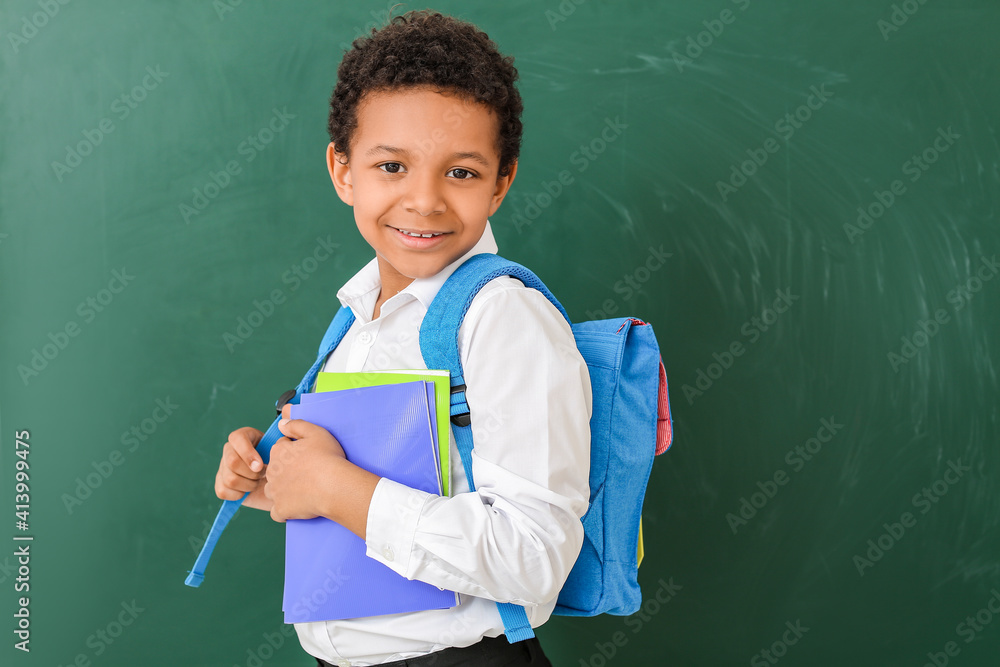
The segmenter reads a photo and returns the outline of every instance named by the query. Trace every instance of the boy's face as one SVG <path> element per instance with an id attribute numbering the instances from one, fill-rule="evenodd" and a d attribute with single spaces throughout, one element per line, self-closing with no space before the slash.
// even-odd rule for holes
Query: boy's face
<path id="1" fill-rule="evenodd" d="M 350 161 L 344 165 L 342 154 L 336 154 L 332 142 L 327 149 L 327 163 L 340 199 L 352 206 L 359 231 L 376 252 L 384 291 L 402 289 L 414 279 L 433 276 L 468 251 L 482 236 L 488 217 L 497 210 L 515 175 L 516 163 L 507 176 L 498 178 L 499 155 L 496 149 L 498 126 L 495 114 L 485 106 L 423 87 L 366 94 L 358 108 L 358 123 L 352 140 Z"/>

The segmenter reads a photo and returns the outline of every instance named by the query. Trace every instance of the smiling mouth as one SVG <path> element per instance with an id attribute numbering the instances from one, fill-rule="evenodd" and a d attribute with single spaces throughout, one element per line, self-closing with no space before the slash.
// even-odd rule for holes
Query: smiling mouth
<path id="1" fill-rule="evenodd" d="M 443 235 L 446 232 L 424 232 L 408 230 L 393 227 L 393 229 L 405 235 L 417 238 L 431 238 Z"/>

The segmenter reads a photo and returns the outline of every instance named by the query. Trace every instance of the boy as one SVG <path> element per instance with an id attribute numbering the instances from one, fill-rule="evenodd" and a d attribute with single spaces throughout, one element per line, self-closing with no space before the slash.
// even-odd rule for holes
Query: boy
<path id="1" fill-rule="evenodd" d="M 215 482 L 221 499 L 238 499 L 250 491 L 244 505 L 268 511 L 275 521 L 327 516 L 366 541 L 367 554 L 403 576 L 461 593 L 460 604 L 454 608 L 336 621 L 295 624 L 302 646 L 322 665 L 550 665 L 536 639 L 508 644 L 495 601 L 524 605 L 533 628 L 545 623 L 582 545 L 581 519 L 588 507 L 591 394 L 588 372 L 566 321 L 541 293 L 508 276 L 489 281 L 472 302 L 458 336 L 474 433 L 473 472 L 477 488 L 470 493 L 453 437 L 451 443 L 450 498 L 428 494 L 372 474 L 347 461 L 339 444 L 327 430 L 283 413 L 282 438 L 273 446 L 266 470 L 254 448 L 263 433 L 247 426 L 230 434 Z M 516 174 L 522 111 L 512 59 L 501 55 L 492 41 L 474 26 L 436 13 L 412 11 L 356 42 L 341 63 L 330 107 L 327 165 L 338 196 L 353 209 L 357 227 L 377 255 L 339 290 L 336 298 L 355 313 L 356 321 L 322 368 L 326 372 L 425 367 L 419 349 L 419 327 L 429 305 L 446 278 L 472 254 L 497 251 L 488 219 L 498 209 Z"/>

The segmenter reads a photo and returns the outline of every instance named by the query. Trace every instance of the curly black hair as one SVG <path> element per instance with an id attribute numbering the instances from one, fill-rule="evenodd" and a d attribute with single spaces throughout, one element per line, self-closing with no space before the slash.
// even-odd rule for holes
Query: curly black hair
<path id="1" fill-rule="evenodd" d="M 428 85 L 442 92 L 452 93 L 488 106 L 499 119 L 497 147 L 500 158 L 499 176 L 506 176 L 519 154 L 522 131 L 521 115 L 523 108 L 521 97 L 515 85 L 518 76 L 512 57 L 502 55 L 494 42 L 474 25 L 430 10 L 421 10 L 395 16 L 382 28 L 373 28 L 370 36 L 359 37 L 345 54 L 338 70 L 338 81 L 330 99 L 328 132 L 337 152 L 349 160 L 352 135 L 357 127 L 357 108 L 364 95 L 372 92 Z"/>

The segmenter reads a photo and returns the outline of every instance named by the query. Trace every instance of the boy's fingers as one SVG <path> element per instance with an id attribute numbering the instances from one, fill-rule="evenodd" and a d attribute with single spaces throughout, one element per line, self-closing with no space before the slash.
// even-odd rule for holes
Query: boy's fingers
<path id="1" fill-rule="evenodd" d="M 329 433 L 322 427 L 304 420 L 283 418 L 279 423 L 279 429 L 282 434 L 293 439 L 301 439 L 307 437 L 312 434 L 325 433 Z"/>
<path id="2" fill-rule="evenodd" d="M 254 480 L 248 479 L 230 470 L 225 470 L 220 473 L 220 480 L 224 488 L 237 491 L 242 493 L 254 490 L 259 483 L 259 480 Z"/>
<path id="3" fill-rule="evenodd" d="M 230 470 L 220 470 L 216 476 L 215 490 L 218 497 L 224 500 L 237 500 L 242 497 L 245 492 L 250 491 L 258 484 L 258 481 L 252 481 L 235 474 Z"/>
<path id="4" fill-rule="evenodd" d="M 255 446 L 245 434 L 236 432 L 229 438 L 229 443 L 239 459 L 236 463 L 242 463 L 242 466 L 236 465 L 237 469 L 245 466 L 245 470 L 240 469 L 238 472 L 247 473 L 247 476 L 253 478 L 264 468 L 263 463 L 259 453 L 256 451 Z"/>
<path id="5" fill-rule="evenodd" d="M 266 470 L 265 465 L 262 472 L 253 472 L 242 459 L 235 452 L 232 448 L 227 446 L 220 468 L 220 472 L 233 477 L 243 479 L 252 484 L 256 484 L 263 475 Z"/>

